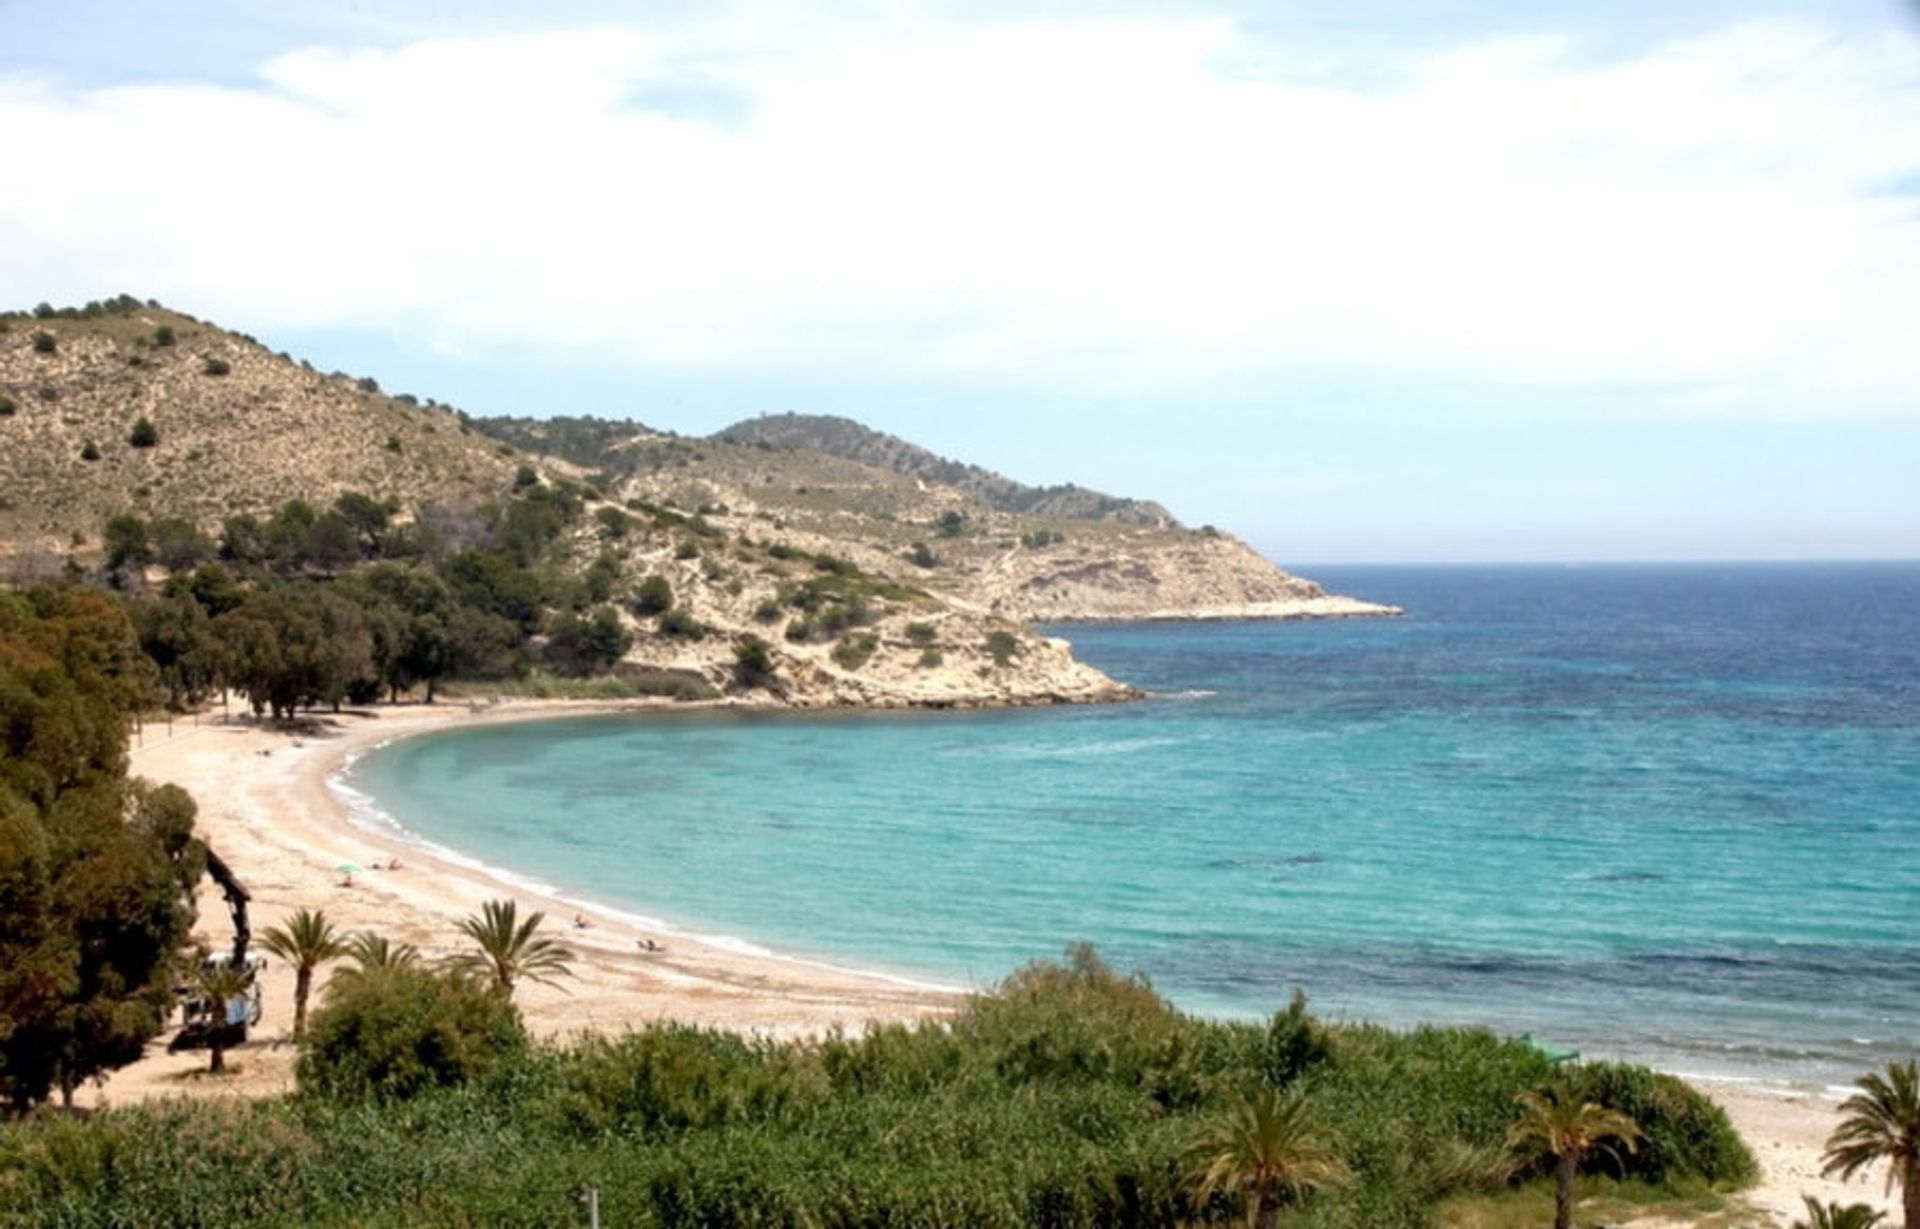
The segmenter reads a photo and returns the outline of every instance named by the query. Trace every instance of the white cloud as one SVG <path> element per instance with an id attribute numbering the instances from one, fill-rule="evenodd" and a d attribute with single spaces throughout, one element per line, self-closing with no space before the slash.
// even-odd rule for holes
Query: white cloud
<path id="1" fill-rule="evenodd" d="M 257 330 L 364 327 L 449 351 L 819 379 L 845 374 L 1076 394 L 1282 389 L 1290 374 L 1529 388 L 1645 388 L 1647 412 L 1696 415 L 1914 415 L 1920 406 L 1920 49 L 1896 36 L 1843 38 L 1814 25 L 1756 23 L 1602 62 L 1561 40 L 1490 42 L 1403 64 L 1362 88 L 1291 76 L 1227 20 L 948 21 L 927 17 L 813 27 L 789 17 L 778 38 L 745 19 L 424 41 L 395 50 L 298 50 L 263 66 L 260 90 L 161 84 L 73 93 L 33 79 L 0 80 L 0 280 L 16 299 L 134 291 Z"/>

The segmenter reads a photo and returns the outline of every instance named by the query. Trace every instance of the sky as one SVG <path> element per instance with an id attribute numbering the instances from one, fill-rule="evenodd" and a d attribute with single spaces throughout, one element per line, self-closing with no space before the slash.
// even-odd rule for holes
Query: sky
<path id="1" fill-rule="evenodd" d="M 0 1 L 0 303 L 16 308 L 133 293 L 257 336 L 270 347 L 479 414 L 595 413 L 694 435 L 764 412 L 840 413 L 1033 484 L 1065 482 L 1160 500 L 1189 522 L 1232 529 L 1281 562 L 1920 557 L 1920 10 L 1910 1 L 1390 0 L 1241 3 L 498 3 Z"/>

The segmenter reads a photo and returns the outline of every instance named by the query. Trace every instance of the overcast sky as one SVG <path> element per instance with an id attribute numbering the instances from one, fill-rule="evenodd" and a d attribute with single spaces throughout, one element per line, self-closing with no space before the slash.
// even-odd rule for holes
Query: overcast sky
<path id="1" fill-rule="evenodd" d="M 695 434 L 762 411 L 838 412 L 1033 483 L 1066 481 L 1160 499 L 1189 521 L 1230 527 L 1282 561 L 1920 556 L 1920 19 L 1899 2 L 1388 0 L 1246 4 L 721 4 L 199 3 L 0 2 L 0 298 L 14 308 L 133 292 L 258 336 L 272 347 L 479 413 L 598 413 Z"/>

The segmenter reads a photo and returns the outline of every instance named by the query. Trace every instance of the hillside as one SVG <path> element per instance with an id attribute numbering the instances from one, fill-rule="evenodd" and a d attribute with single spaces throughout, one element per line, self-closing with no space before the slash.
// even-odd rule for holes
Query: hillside
<path id="1" fill-rule="evenodd" d="M 15 554 L 69 551 L 76 535 L 92 541 L 107 517 L 130 510 L 189 519 L 211 529 L 232 512 L 264 512 L 292 498 L 323 504 L 349 489 L 410 504 L 465 503 L 497 497 L 508 489 L 517 463 L 499 444 L 471 432 L 450 410 L 384 394 L 373 381 L 321 373 L 237 335 L 158 306 L 122 299 L 90 316 L 37 318 L 22 312 L 0 317 L 0 538 Z M 154 443 L 138 448 L 129 439 L 142 418 L 154 428 Z"/>
<path id="2" fill-rule="evenodd" d="M 445 406 L 381 392 L 374 380 L 321 372 L 256 342 L 154 304 L 123 298 L 83 309 L 0 316 L 0 571 L 18 581 L 78 568 L 135 591 L 154 589 L 217 557 L 264 588 L 292 585 L 312 604 L 331 586 L 398 619 L 429 618 L 451 655 L 482 675 L 607 672 L 680 695 L 734 693 L 794 706 L 1027 704 L 1114 698 L 1131 693 L 1028 625 L 1081 619 L 1307 617 L 1395 612 L 1323 593 L 1215 529 L 1186 530 L 1157 505 L 1068 487 L 1031 488 L 838 418 L 753 419 L 704 440 L 588 418 L 474 420 Z M 376 564 L 429 574 L 436 599 L 411 611 L 391 575 L 371 595 L 355 574 Z M 749 670 L 740 659 L 755 644 L 766 652 Z"/>
<path id="3" fill-rule="evenodd" d="M 747 420 L 706 438 L 680 437 L 634 424 L 590 419 L 472 419 L 473 426 L 504 441 L 599 472 L 626 494 L 708 511 L 718 523 L 773 524 L 790 540 L 855 559 L 863 569 L 940 593 L 955 605 L 1023 622 L 1107 620 L 1348 617 L 1396 614 L 1398 609 L 1328 594 L 1317 583 L 1287 574 L 1238 539 L 1209 527 L 1187 530 L 1159 505 L 1070 487 L 1035 488 L 955 462 L 845 419 L 786 415 Z"/>
<path id="4" fill-rule="evenodd" d="M 1173 515 L 1157 503 L 1112 496 L 1070 484 L 1033 488 L 981 467 L 950 460 L 912 443 L 844 418 L 820 415 L 766 415 L 738 423 L 712 437 L 719 441 L 835 456 L 953 488 L 995 511 L 1046 517 L 1098 520 L 1158 528 L 1181 528 Z"/>

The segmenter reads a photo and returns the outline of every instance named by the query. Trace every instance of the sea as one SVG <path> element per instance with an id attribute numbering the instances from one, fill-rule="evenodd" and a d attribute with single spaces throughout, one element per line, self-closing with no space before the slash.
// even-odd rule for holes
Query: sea
<path id="1" fill-rule="evenodd" d="M 1404 619 L 1060 626 L 1080 657 L 1150 694 L 1135 704 L 963 713 L 619 715 L 465 729 L 402 740 L 362 757 L 336 782 L 358 817 L 580 903 L 756 951 L 974 989 L 1083 939 L 1193 1013 L 1259 1019 L 1303 988 L 1320 1015 L 1392 1025 L 1472 1024 L 1706 1078 L 1826 1091 L 1920 1047 L 1920 563 L 1346 567 L 1310 570 L 1331 590 L 1404 606 Z"/>

